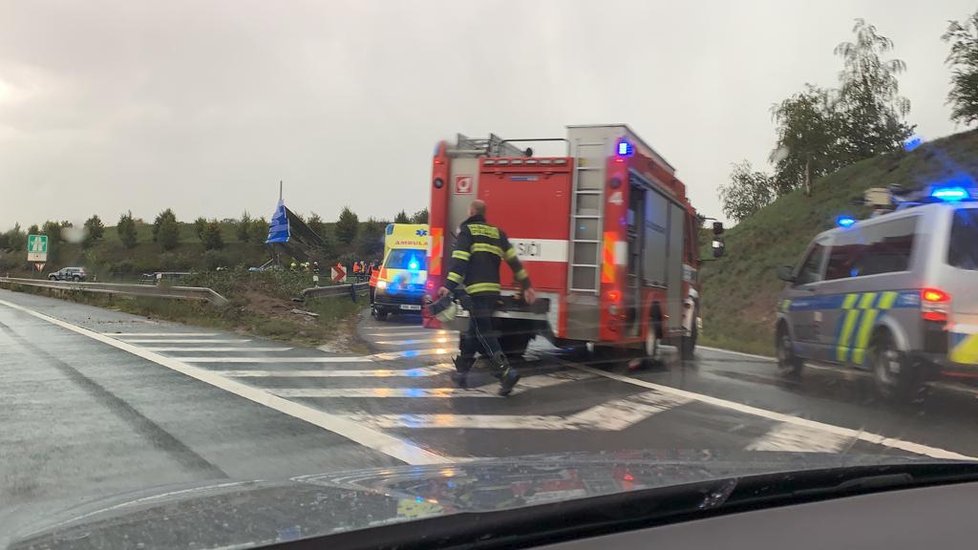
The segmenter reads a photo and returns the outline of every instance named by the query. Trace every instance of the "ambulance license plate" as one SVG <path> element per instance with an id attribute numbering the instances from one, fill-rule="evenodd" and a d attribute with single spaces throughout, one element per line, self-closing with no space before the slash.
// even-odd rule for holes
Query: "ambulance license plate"
<path id="1" fill-rule="evenodd" d="M 403 305 L 400 305 L 400 309 L 405 310 L 420 311 L 421 307 L 420 305 L 405 304 L 401 304 Z"/>

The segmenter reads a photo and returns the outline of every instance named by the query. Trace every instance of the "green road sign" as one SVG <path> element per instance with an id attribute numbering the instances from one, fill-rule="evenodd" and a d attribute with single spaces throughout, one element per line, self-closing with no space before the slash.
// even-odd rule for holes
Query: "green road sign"
<path id="1" fill-rule="evenodd" d="M 28 235 L 27 245 L 28 259 L 29 262 L 47 262 L 48 244 L 48 236 L 31 234 L 32 235 Z"/>

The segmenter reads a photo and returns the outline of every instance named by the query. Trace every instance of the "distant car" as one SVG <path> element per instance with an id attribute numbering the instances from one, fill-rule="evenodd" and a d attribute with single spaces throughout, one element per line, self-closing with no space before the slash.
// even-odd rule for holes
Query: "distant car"
<path id="1" fill-rule="evenodd" d="M 86 280 L 88 276 L 87 271 L 82 267 L 66 267 L 48 275 L 48 279 L 54 281 L 73 281 L 77 282 Z"/>

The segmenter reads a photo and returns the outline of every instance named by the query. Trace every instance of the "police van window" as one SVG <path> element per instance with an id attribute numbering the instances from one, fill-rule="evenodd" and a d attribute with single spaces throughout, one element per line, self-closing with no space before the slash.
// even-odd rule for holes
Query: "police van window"
<path id="1" fill-rule="evenodd" d="M 909 269 L 916 229 L 917 215 L 866 226 L 857 226 L 836 235 L 829 257 L 829 262 L 826 271 L 826 280 L 832 280 L 878 274 L 905 271 Z"/>
<path id="2" fill-rule="evenodd" d="M 796 285 L 810 284 L 821 280 L 821 267 L 825 254 L 825 248 L 823 245 L 816 243 L 799 269 L 795 281 Z"/>
<path id="3" fill-rule="evenodd" d="M 947 264 L 961 269 L 978 270 L 978 209 L 974 208 L 956 210 L 953 217 L 947 259 Z"/>

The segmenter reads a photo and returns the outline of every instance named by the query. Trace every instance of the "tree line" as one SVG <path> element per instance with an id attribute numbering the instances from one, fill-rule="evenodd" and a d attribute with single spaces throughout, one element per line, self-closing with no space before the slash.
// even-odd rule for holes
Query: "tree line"
<path id="1" fill-rule="evenodd" d="M 336 221 L 330 224 L 313 211 L 308 217 L 299 216 L 321 238 L 324 246 L 318 252 L 321 257 L 331 259 L 376 257 L 382 252 L 384 232 L 387 221 L 370 218 L 363 223 L 349 207 L 344 207 Z M 78 229 L 69 222 L 50 220 L 39 226 L 35 223 L 25 230 L 18 224 L 8 231 L 0 233 L 0 251 L 16 252 L 26 250 L 27 234 L 43 234 L 49 237 L 49 252 L 55 252 L 60 243 L 77 243 L 86 249 L 105 239 L 106 227 L 98 215 L 93 215 Z M 246 210 L 239 219 L 218 220 L 199 217 L 191 223 L 193 233 L 207 251 L 221 250 L 233 239 L 245 244 L 264 245 L 268 234 L 269 222 L 263 217 L 253 218 Z M 168 207 L 155 216 L 150 229 L 150 239 L 163 253 L 175 250 L 181 245 L 180 224 L 173 210 Z M 122 247 L 128 250 L 134 249 L 140 242 L 139 225 L 146 223 L 128 211 L 120 215 L 115 230 Z M 409 215 L 403 210 L 394 216 L 395 223 L 428 223 L 428 210 L 424 209 Z"/>
<path id="2" fill-rule="evenodd" d="M 910 111 L 910 101 L 899 94 L 898 75 L 906 71 L 906 64 L 901 60 L 888 57 L 894 48 L 893 41 L 879 33 L 875 27 L 862 19 L 857 19 L 853 28 L 854 39 L 837 45 L 833 51 L 843 61 L 836 88 L 827 88 L 807 83 L 803 90 L 771 106 L 771 115 L 775 124 L 775 144 L 768 158 L 772 171 L 755 170 L 746 159 L 733 165 L 728 184 L 719 186 L 719 194 L 724 214 L 739 222 L 785 194 L 801 188 L 806 195 L 811 195 L 814 181 L 852 163 L 889 152 L 913 148 L 919 141 L 910 139 L 915 127 L 905 121 Z M 978 123 L 978 10 L 964 22 L 951 21 L 941 38 L 951 46 L 945 63 L 951 68 L 951 87 L 946 100 L 952 108 L 951 120 L 967 125 Z"/>

